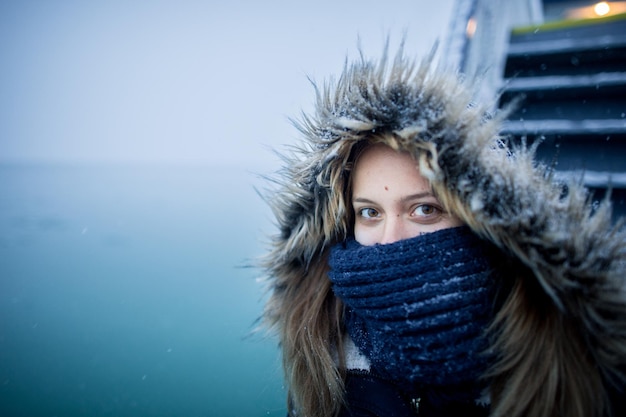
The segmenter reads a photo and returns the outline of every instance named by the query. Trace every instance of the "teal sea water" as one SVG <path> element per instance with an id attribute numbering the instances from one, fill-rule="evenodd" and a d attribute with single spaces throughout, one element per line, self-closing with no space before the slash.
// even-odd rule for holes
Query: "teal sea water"
<path id="1" fill-rule="evenodd" d="M 89 166 L 0 164 L 0 415 L 37 417 L 106 416 L 214 416 L 253 417 L 286 415 L 280 363 L 275 339 L 252 333 L 262 308 L 263 293 L 258 270 L 244 266 L 262 253 L 266 231 L 271 231 L 270 212 L 252 187 L 257 177 L 243 168 L 111 165 Z"/>

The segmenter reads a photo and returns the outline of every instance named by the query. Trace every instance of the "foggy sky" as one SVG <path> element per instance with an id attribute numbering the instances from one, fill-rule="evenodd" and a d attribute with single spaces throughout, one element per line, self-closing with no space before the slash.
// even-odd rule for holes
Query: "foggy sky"
<path id="1" fill-rule="evenodd" d="M 378 56 L 388 33 L 394 46 L 405 31 L 407 35 L 406 52 L 419 57 L 428 52 L 437 38 L 443 42 L 454 0 L 391 0 L 384 2 L 370 0 L 264 1 L 109 1 L 27 1 L 1 2 L 0 14 L 0 161 L 69 162 L 171 162 L 221 164 L 241 164 L 258 167 L 273 163 L 271 149 L 291 143 L 297 134 L 287 119 L 311 108 L 314 92 L 306 76 L 318 81 L 340 72 L 346 56 L 356 58 L 358 37 L 367 56 Z"/>

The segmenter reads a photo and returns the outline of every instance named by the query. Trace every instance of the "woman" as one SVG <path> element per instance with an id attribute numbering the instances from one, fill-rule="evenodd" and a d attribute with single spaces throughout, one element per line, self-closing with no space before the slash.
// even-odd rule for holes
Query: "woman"
<path id="1" fill-rule="evenodd" d="M 338 82 L 318 91 L 316 114 L 297 124 L 305 140 L 286 160 L 277 188 L 269 199 L 280 229 L 264 262 L 271 292 L 264 315 L 280 336 L 291 417 L 453 415 L 530 416 L 602 416 L 620 413 L 626 361 L 626 304 L 624 276 L 626 236 L 612 225 L 608 200 L 593 210 L 583 187 L 574 183 L 555 185 L 548 172 L 533 161 L 532 149 L 508 149 L 497 134 L 503 116 L 486 117 L 486 108 L 474 104 L 467 88 L 457 78 L 435 72 L 429 58 L 418 65 L 407 61 L 400 52 L 390 64 L 362 59 L 347 67 Z"/>

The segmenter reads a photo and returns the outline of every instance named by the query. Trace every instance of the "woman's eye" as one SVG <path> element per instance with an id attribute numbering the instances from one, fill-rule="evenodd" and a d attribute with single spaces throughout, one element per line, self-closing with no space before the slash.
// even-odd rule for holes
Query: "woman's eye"
<path id="1" fill-rule="evenodd" d="M 418 206 L 417 206 L 414 211 L 414 215 L 421 217 L 432 217 L 441 214 L 441 210 L 435 206 L 433 205 L 427 204 L 423 204 Z"/>
<path id="2" fill-rule="evenodd" d="M 371 208 L 363 208 L 358 211 L 359 216 L 368 219 L 375 218 L 379 216 L 379 212 L 375 209 Z"/>

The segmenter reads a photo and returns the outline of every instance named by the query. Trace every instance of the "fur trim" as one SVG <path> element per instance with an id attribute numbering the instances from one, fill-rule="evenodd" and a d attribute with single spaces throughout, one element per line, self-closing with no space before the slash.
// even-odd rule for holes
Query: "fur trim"
<path id="1" fill-rule="evenodd" d="M 310 276 L 309 265 L 323 258 L 326 247 L 345 238 L 351 229 L 349 204 L 343 197 L 354 146 L 373 136 L 396 149 L 407 151 L 414 155 L 422 174 L 428 178 L 442 203 L 481 236 L 490 240 L 511 258 L 518 271 L 510 277 L 510 286 L 519 286 L 525 295 L 542 294 L 537 303 L 546 302 L 558 319 L 571 325 L 571 334 L 581 340 L 585 357 L 600 371 L 604 380 L 624 382 L 626 362 L 626 298 L 625 294 L 626 234 L 611 222 L 611 208 L 608 200 L 593 208 L 587 190 L 579 183 L 556 184 L 551 172 L 534 160 L 534 150 L 521 146 L 510 147 L 498 132 L 506 112 L 488 116 L 487 107 L 474 104 L 470 91 L 457 76 L 438 72 L 430 57 L 418 64 L 407 61 L 401 52 L 389 63 L 386 54 L 379 63 L 364 59 L 346 66 L 340 80 L 317 89 L 316 113 L 296 123 L 304 139 L 285 159 L 276 191 L 268 198 L 276 216 L 280 232 L 275 238 L 265 264 L 273 290 L 265 313 L 271 322 L 280 324 L 287 300 L 284 289 L 298 281 L 321 278 Z M 529 303 L 511 308 L 494 323 L 494 347 L 500 351 L 504 362 L 497 365 L 492 374 L 524 379 L 532 374 L 525 347 L 508 344 L 503 339 L 516 340 L 525 316 L 543 309 Z"/>

